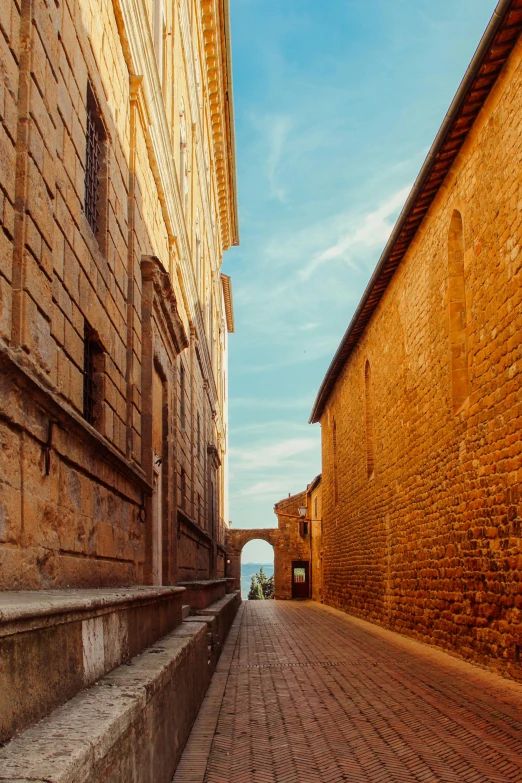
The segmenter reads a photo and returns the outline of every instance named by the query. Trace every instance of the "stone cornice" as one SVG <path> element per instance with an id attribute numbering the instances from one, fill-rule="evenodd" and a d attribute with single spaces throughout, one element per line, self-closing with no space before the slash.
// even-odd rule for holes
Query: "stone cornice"
<path id="1" fill-rule="evenodd" d="M 228 0 L 201 0 L 201 4 L 208 97 L 211 121 L 211 128 L 218 196 L 223 250 L 239 243 L 238 234 L 235 175 L 235 155 L 233 129 L 233 108 L 230 70 L 231 66 L 230 43 L 228 17 Z"/>

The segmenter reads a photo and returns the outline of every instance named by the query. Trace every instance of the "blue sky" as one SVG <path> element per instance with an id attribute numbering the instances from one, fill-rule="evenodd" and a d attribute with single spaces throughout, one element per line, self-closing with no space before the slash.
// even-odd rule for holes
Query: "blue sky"
<path id="1" fill-rule="evenodd" d="M 241 245 L 225 254 L 224 271 L 233 277 L 236 334 L 230 338 L 229 394 L 230 416 L 230 518 L 235 527 L 268 527 L 277 524 L 272 505 L 283 497 L 303 490 L 320 470 L 320 426 L 307 423 L 318 388 L 495 6 L 492 0 L 249 0 L 230 0 L 231 13 L 239 214 Z M 256 541 L 244 556 L 249 561 L 264 560 L 269 546 Z"/>

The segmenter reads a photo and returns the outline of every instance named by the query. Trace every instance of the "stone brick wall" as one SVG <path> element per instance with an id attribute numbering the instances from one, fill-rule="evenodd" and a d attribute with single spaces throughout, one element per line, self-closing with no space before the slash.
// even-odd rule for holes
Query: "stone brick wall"
<path id="1" fill-rule="evenodd" d="M 224 479 L 220 465 L 207 454 L 210 445 L 221 460 L 226 450 L 226 408 L 223 376 L 227 326 L 219 271 L 223 252 L 235 240 L 234 193 L 229 186 L 233 156 L 226 131 L 223 86 L 226 82 L 222 56 L 209 84 L 207 48 L 222 51 L 224 22 L 213 6 L 192 14 L 188 1 L 166 2 L 164 70 L 160 75 L 146 6 L 88 0 L 35 0 L 31 3 L 3 0 L 0 13 L 0 589 L 177 582 L 178 576 L 200 578 L 222 569 L 215 550 L 227 515 L 222 490 Z M 89 106 L 100 134 L 99 222 L 95 233 L 85 215 L 86 132 Z M 85 335 L 96 341 L 95 418 L 89 422 L 85 413 Z M 181 198 L 180 144 L 181 108 L 188 133 L 185 158 L 189 175 Z M 185 419 L 180 423 L 180 363 L 185 367 Z M 185 472 L 185 498 L 181 498 L 181 470 Z M 190 41 L 195 57 L 184 56 Z M 197 237 L 205 252 L 196 255 Z M 153 398 L 154 378 L 160 395 Z M 215 488 L 211 513 L 211 481 Z"/>
<path id="2" fill-rule="evenodd" d="M 521 408 L 522 380 L 522 200 L 520 169 L 522 158 L 522 46 L 519 42 L 366 330 L 344 368 L 321 419 L 323 446 L 324 598 L 327 603 L 521 677 L 520 665 L 514 662 L 515 632 L 522 622 L 521 478 L 522 474 Z"/>
<path id="3" fill-rule="evenodd" d="M 278 544 L 274 551 L 275 597 L 279 599 L 292 599 L 292 561 L 311 561 L 310 528 L 305 534 L 302 522 L 299 521 L 298 507 L 307 504 L 307 495 L 306 491 L 282 500 L 273 507 L 278 518 L 278 529 L 279 533 Z M 293 517 L 283 516 L 287 514 Z"/>

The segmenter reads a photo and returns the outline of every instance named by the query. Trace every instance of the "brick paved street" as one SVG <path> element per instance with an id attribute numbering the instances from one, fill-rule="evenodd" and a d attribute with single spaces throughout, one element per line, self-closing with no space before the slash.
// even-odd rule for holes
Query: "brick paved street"
<path id="1" fill-rule="evenodd" d="M 313 602 L 243 602 L 177 771 L 173 783 L 338 783 L 502 783 L 522 781 L 522 687 L 428 647 Z"/>

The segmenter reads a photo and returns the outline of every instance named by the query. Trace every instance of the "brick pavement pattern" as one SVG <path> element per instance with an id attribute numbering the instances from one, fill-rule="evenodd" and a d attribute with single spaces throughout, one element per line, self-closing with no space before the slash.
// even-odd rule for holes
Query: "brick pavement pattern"
<path id="1" fill-rule="evenodd" d="M 266 602 L 243 602 L 172 783 L 386 783 L 514 783 L 522 780 L 522 686 L 423 644 L 313 602 Z"/>

